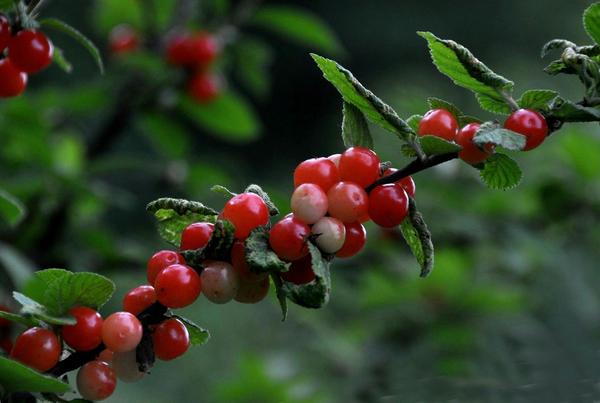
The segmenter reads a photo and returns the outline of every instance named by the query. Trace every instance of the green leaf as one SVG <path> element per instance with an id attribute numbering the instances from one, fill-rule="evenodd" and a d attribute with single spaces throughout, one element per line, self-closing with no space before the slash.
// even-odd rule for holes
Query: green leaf
<path id="1" fill-rule="evenodd" d="M 188 331 L 190 338 L 190 346 L 196 346 L 205 344 L 210 340 L 210 335 L 209 331 L 199 326 L 190 320 L 181 316 L 173 315 L 173 316 L 181 321 L 185 326 Z"/>
<path id="2" fill-rule="evenodd" d="M 544 111 L 548 111 L 551 103 L 558 96 L 558 92 L 550 90 L 528 90 L 523 93 L 517 102 L 519 107 L 523 108 L 539 110 Z"/>
<path id="3" fill-rule="evenodd" d="M 221 94 L 214 100 L 209 103 L 203 104 L 199 104 L 187 96 L 181 97 L 179 104 L 179 109 L 195 123 L 217 137 L 236 143 L 245 143 L 255 139 L 259 136 L 261 125 L 255 112 L 250 104 L 240 96 L 230 91 Z"/>
<path id="4" fill-rule="evenodd" d="M 13 297 L 18 303 L 22 305 L 21 314 L 26 317 L 31 317 L 35 319 L 40 320 L 49 324 L 58 325 L 74 325 L 77 321 L 71 316 L 57 316 L 49 312 L 49 309 L 36 301 L 21 293 L 14 291 L 13 293 Z"/>
<path id="5" fill-rule="evenodd" d="M 453 104 L 444 100 L 437 98 L 433 97 L 429 97 L 427 100 L 428 105 L 430 109 L 442 109 L 446 110 L 454 115 L 454 117 L 458 120 L 460 116 L 464 113 L 457 107 Z"/>
<path id="6" fill-rule="evenodd" d="M 593 107 L 586 107 L 558 97 L 554 102 L 549 113 L 550 116 L 566 122 L 594 122 L 600 120 L 600 109 Z"/>
<path id="7" fill-rule="evenodd" d="M 283 288 L 283 281 L 277 273 L 271 273 L 270 277 L 274 285 L 276 292 L 276 296 L 281 308 L 282 314 L 282 322 L 286 320 L 288 311 L 287 300 L 286 294 Z"/>
<path id="8" fill-rule="evenodd" d="M 215 222 L 218 212 L 198 202 L 189 201 L 184 199 L 160 198 L 148 204 L 146 208 L 149 212 L 153 213 L 157 221 L 159 235 L 166 241 L 176 247 L 179 247 L 181 239 L 181 232 L 189 225 L 196 222 Z"/>
<path id="9" fill-rule="evenodd" d="M 406 122 L 412 129 L 415 133 L 418 133 L 418 129 L 421 119 L 422 121 L 423 115 L 416 114 L 411 116 L 406 120 Z"/>
<path id="10" fill-rule="evenodd" d="M 239 77 L 242 84 L 246 87 L 257 97 L 262 100 L 267 96 L 270 88 L 270 81 L 269 68 L 273 59 L 273 53 L 270 47 L 262 41 L 245 37 L 240 39 L 235 48 L 237 57 L 239 62 L 236 66 L 236 72 Z"/>
<path id="11" fill-rule="evenodd" d="M 421 277 L 426 277 L 432 271 L 434 264 L 434 247 L 431 238 L 431 234 L 421 214 L 417 209 L 414 199 L 409 198 L 409 214 L 403 221 L 400 227 L 403 236 L 421 268 Z"/>
<path id="12" fill-rule="evenodd" d="M 544 44 L 541 50 L 541 58 L 543 58 L 553 51 L 557 50 L 561 52 L 568 48 L 576 48 L 577 46 L 576 44 L 570 41 L 562 39 L 553 39 Z"/>
<path id="13" fill-rule="evenodd" d="M 513 188 L 518 185 L 522 177 L 522 171 L 516 162 L 507 155 L 500 153 L 495 153 L 486 160 L 484 167 L 480 172 L 480 175 L 485 184 L 492 189 L 501 190 L 505 190 Z"/>
<path id="14" fill-rule="evenodd" d="M 25 206 L 16 198 L 12 195 L 1 188 L 0 189 L 0 217 L 11 226 L 13 227 L 17 225 L 21 222 L 25 215 L 26 211 Z"/>
<path id="15" fill-rule="evenodd" d="M 0 10 L 5 11 L 9 11 L 13 6 L 13 0 L 0 0 Z"/>
<path id="16" fill-rule="evenodd" d="M 487 122 L 481 125 L 472 141 L 482 149 L 487 144 L 492 144 L 503 147 L 508 150 L 519 151 L 525 147 L 526 141 L 526 137 L 520 134 L 504 128 L 494 122 Z"/>
<path id="17" fill-rule="evenodd" d="M 151 113 L 147 113 L 138 117 L 137 123 L 142 131 L 149 139 L 156 151 L 171 158 L 181 158 L 185 156 L 190 148 L 189 134 L 181 124 L 176 120 L 171 118 L 165 114 Z"/>
<path id="18" fill-rule="evenodd" d="M 461 45 L 451 40 L 443 40 L 428 32 L 417 32 L 420 36 L 427 40 L 431 56 L 434 63 L 440 72 L 446 75 L 457 85 L 470 90 L 481 96 L 487 101 L 487 98 L 503 103 L 505 102 L 502 93 L 509 93 L 514 86 L 513 82 L 495 73 L 480 61 L 467 49 Z"/>
<path id="19" fill-rule="evenodd" d="M 476 94 L 476 98 L 481 108 L 487 111 L 497 114 L 511 114 L 511 108 L 503 99 L 501 100 L 482 94 Z"/>
<path id="20" fill-rule="evenodd" d="M 583 17 L 583 24 L 585 29 L 589 36 L 593 39 L 596 44 L 600 44 L 600 3 L 594 3 L 587 8 L 584 12 Z"/>
<path id="21" fill-rule="evenodd" d="M 271 31 L 293 41 L 312 49 L 316 49 L 331 53 L 343 53 L 343 48 L 335 34 L 324 21 L 320 19 L 317 15 L 311 13 L 302 8 L 282 5 L 268 5 L 260 8 L 249 21 L 255 25 Z"/>
<path id="22" fill-rule="evenodd" d="M 71 63 L 66 59 L 63 52 L 61 48 L 54 46 L 53 59 L 53 60 L 63 71 L 67 73 L 71 73 L 73 69 L 73 67 Z"/>
<path id="23" fill-rule="evenodd" d="M 282 289 L 290 300 L 296 304 L 308 308 L 312 308 L 316 309 L 325 306 L 329 301 L 331 289 L 331 285 L 329 269 L 329 262 L 323 258 L 318 248 L 310 242 L 307 243 L 310 252 L 312 268 L 315 274 L 315 279 L 311 282 L 307 284 L 298 285 L 288 282 L 284 282 Z"/>
<path id="24" fill-rule="evenodd" d="M 46 18 L 39 21 L 40 25 L 56 29 L 70 36 L 81 44 L 93 58 L 99 69 L 101 74 L 104 74 L 104 65 L 99 51 L 92 41 L 76 29 L 62 21 L 54 18 Z"/>
<path id="25" fill-rule="evenodd" d="M 353 76 L 351 72 L 334 61 L 315 54 L 311 54 L 326 79 L 338 90 L 345 102 L 353 105 L 359 109 L 365 116 L 369 120 L 383 128 L 395 134 L 403 141 L 411 146 L 421 158 L 424 156 L 420 149 L 417 137 L 413 130 L 406 122 L 399 118 L 396 112 L 389 106 L 367 89 Z"/>
<path id="26" fill-rule="evenodd" d="M 560 73 L 569 74 L 575 74 L 578 72 L 570 66 L 568 66 L 560 59 L 552 61 L 548 66 L 546 66 L 543 71 L 550 75 L 556 75 Z"/>
<path id="27" fill-rule="evenodd" d="M 456 143 L 450 142 L 437 136 L 429 135 L 425 135 L 420 138 L 421 147 L 427 156 L 433 155 L 446 154 L 461 151 L 462 147 Z"/>
<path id="28" fill-rule="evenodd" d="M 269 242 L 269 230 L 265 227 L 258 227 L 252 231 L 244 243 L 246 259 L 251 271 L 258 273 L 262 272 L 273 273 L 287 271 L 289 267 L 289 263 L 282 261 L 270 247 Z"/>
<path id="29" fill-rule="evenodd" d="M 482 123 L 482 120 L 476 117 L 467 115 L 463 115 L 458 118 L 459 127 L 462 127 L 470 123 Z"/>
<path id="30" fill-rule="evenodd" d="M 198 270 L 202 270 L 203 268 L 202 264 L 204 260 L 209 259 L 213 260 L 226 261 L 230 259 L 230 254 L 231 248 L 234 242 L 234 238 L 235 228 L 231 222 L 224 220 L 217 220 L 214 225 L 213 231 L 207 245 L 203 248 L 192 250 L 187 250 L 179 252 L 183 255 L 187 264 Z"/>
<path id="31" fill-rule="evenodd" d="M 121 24 L 127 24 L 139 30 L 143 28 L 143 17 L 142 4 L 137 0 L 103 0 L 94 3 L 95 7 L 92 14 L 94 18 L 99 31 L 107 35 L 115 26 Z M 169 2 L 166 0 L 159 0 L 160 3 L 164 3 Z"/>
<path id="32" fill-rule="evenodd" d="M 279 210 L 272 201 L 269 196 L 260 186 L 255 184 L 250 184 L 244 191 L 244 193 L 248 192 L 256 194 L 261 197 L 269 209 L 269 213 L 271 216 L 275 216 L 279 214 Z"/>
<path id="33" fill-rule="evenodd" d="M 363 113 L 358 108 L 344 101 L 343 108 L 342 137 L 345 147 L 348 148 L 355 146 L 365 147 L 370 149 L 374 149 L 374 144 L 368 125 Z"/>
<path id="34" fill-rule="evenodd" d="M 36 326 L 37 322 L 36 320 L 31 318 L 24 315 L 7 312 L 0 310 L 0 318 L 3 318 L 7 320 L 22 324 L 28 327 Z"/>
<path id="35" fill-rule="evenodd" d="M 231 192 L 230 190 L 225 187 L 221 185 L 215 185 L 211 187 L 211 191 L 218 193 L 222 195 L 228 200 L 236 196 L 236 193 Z"/>
<path id="36" fill-rule="evenodd" d="M 51 376 L 42 374 L 20 363 L 1 356 L 0 357 L 0 388 L 8 392 L 40 392 L 63 393 L 70 391 L 71 389 L 69 385 Z"/>

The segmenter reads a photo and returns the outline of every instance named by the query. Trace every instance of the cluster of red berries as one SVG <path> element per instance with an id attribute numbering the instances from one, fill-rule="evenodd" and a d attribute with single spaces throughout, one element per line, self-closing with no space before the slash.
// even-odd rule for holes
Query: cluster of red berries
<path id="1" fill-rule="evenodd" d="M 458 123 L 453 114 L 444 109 L 434 109 L 427 112 L 419 123 L 418 134 L 422 136 L 427 135 L 434 135 L 449 141 L 454 141 L 463 148 L 459 153 L 459 158 L 470 164 L 476 164 L 485 161 L 493 151 L 493 147 L 489 145 L 481 149 L 472 141 L 480 126 L 480 123 L 470 123 L 459 129 Z M 529 109 L 519 109 L 511 114 L 504 123 L 505 128 L 520 134 L 526 137 L 525 151 L 531 150 L 539 146 L 545 139 L 548 133 L 548 127 L 545 119 L 539 112 Z"/>
<path id="2" fill-rule="evenodd" d="M 19 95 L 25 90 L 28 79 L 28 74 L 34 74 L 44 69 L 51 63 L 54 49 L 52 43 L 42 32 L 32 29 L 21 30 L 14 33 L 9 20 L 6 16 L 0 14 L 0 98 L 14 97 Z"/>

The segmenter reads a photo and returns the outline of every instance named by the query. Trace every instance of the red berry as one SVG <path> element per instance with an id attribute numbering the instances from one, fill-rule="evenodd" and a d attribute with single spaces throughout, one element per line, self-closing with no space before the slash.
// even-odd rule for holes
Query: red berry
<path id="1" fill-rule="evenodd" d="M 105 318 L 102 328 L 102 339 L 106 347 L 110 350 L 116 353 L 134 350 L 140 342 L 142 337 L 143 331 L 142 325 L 138 319 L 132 314 L 128 312 L 116 312 Z"/>
<path id="2" fill-rule="evenodd" d="M 0 350 L 3 350 L 6 354 L 10 353 L 13 347 L 13 343 L 11 339 L 7 337 L 3 338 L 0 338 Z"/>
<path id="3" fill-rule="evenodd" d="M 407 176 L 403 178 L 395 182 L 395 183 L 400 185 L 407 193 L 410 197 L 414 198 L 416 191 L 416 186 L 414 181 L 411 176 Z M 384 171 L 382 176 L 385 177 L 394 173 L 398 170 L 394 168 L 389 168 Z"/>
<path id="4" fill-rule="evenodd" d="M 333 154 L 328 157 L 327 158 L 335 164 L 339 171 L 339 164 L 341 156 L 341 154 L 337 153 L 335 154 Z"/>
<path id="5" fill-rule="evenodd" d="M 7 58 L 0 60 L 0 98 L 4 98 L 18 96 L 24 91 L 27 84 L 28 77 L 26 73 L 20 71 L 14 66 L 10 59 Z"/>
<path id="6" fill-rule="evenodd" d="M 193 250 L 203 248 L 206 246 L 211 237 L 214 230 L 214 224 L 206 222 L 192 223 L 183 230 L 181 237 L 180 250 Z"/>
<path id="7" fill-rule="evenodd" d="M 192 304 L 198 297 L 202 289 L 202 285 L 200 277 L 194 269 L 184 265 L 176 264 L 168 267 L 161 271 L 156 278 L 155 287 L 158 301 L 162 304 L 170 308 L 181 308 Z"/>
<path id="8" fill-rule="evenodd" d="M 366 242 L 366 230 L 362 224 L 358 222 L 353 223 L 349 223 L 345 224 L 346 231 L 346 235 L 344 244 L 340 250 L 336 254 L 337 257 L 342 257 L 342 258 L 354 256 L 355 255 L 362 250 Z"/>
<path id="9" fill-rule="evenodd" d="M 91 361 L 83 365 L 79 370 L 77 376 L 77 388 L 80 394 L 84 399 L 96 401 L 105 399 L 112 395 L 116 387 L 116 377 L 112 368 L 105 362 L 95 360 L 97 361 Z"/>
<path id="10" fill-rule="evenodd" d="M 190 344 L 189 334 L 187 329 L 183 323 L 177 319 L 173 318 L 164 321 L 155 328 L 153 335 L 153 345 L 156 356 L 158 358 L 165 361 L 172 360 L 184 354 L 187 350 Z"/>
<path id="11" fill-rule="evenodd" d="M 362 187 L 366 187 L 376 180 L 379 176 L 379 170 L 380 160 L 374 151 L 363 147 L 351 147 L 342 154 L 339 163 L 339 172 L 341 180 L 355 183 Z"/>
<path id="12" fill-rule="evenodd" d="M 149 260 L 147 264 L 147 277 L 148 281 L 151 285 L 155 285 L 154 284 L 156 277 L 160 271 L 169 266 L 175 264 L 186 264 L 185 259 L 181 255 L 176 252 L 167 250 L 161 250 L 163 251 L 156 252 Z"/>
<path id="13" fill-rule="evenodd" d="M 139 45 L 139 38 L 136 31 L 130 26 L 126 24 L 121 24 L 112 29 L 109 35 L 109 45 L 110 51 L 114 54 L 126 54 L 136 51 Z"/>
<path id="14" fill-rule="evenodd" d="M 333 185 L 339 181 L 339 172 L 334 162 L 327 158 L 312 158 L 304 161 L 297 166 L 294 172 L 294 186 L 297 187 L 304 183 L 312 183 L 318 185 L 326 193 Z"/>
<path id="15" fill-rule="evenodd" d="M 231 253 L 231 260 L 233 268 L 241 282 L 246 282 L 255 283 L 263 281 L 264 279 L 268 277 L 268 273 L 255 273 L 251 271 L 246 259 L 245 249 L 243 241 L 235 241 L 232 248 Z"/>
<path id="16" fill-rule="evenodd" d="M 453 114 L 446 110 L 442 109 L 434 109 L 427 112 L 419 123 L 418 132 L 419 136 L 429 135 L 433 135 L 444 139 L 448 141 L 453 141 L 456 135 L 458 128 L 458 124 L 456 119 Z"/>
<path id="17" fill-rule="evenodd" d="M 315 275 L 312 266 L 311 256 L 309 255 L 301 259 L 293 262 L 287 272 L 281 272 L 280 277 L 285 281 L 293 283 L 298 285 L 305 284 L 309 283 L 315 279 Z"/>
<path id="18" fill-rule="evenodd" d="M 313 224 L 323 217 L 327 213 L 328 207 L 328 202 L 326 193 L 317 185 L 310 183 L 305 183 L 298 186 L 294 191 L 291 198 L 291 208 L 296 218 L 308 224 Z"/>
<path id="19" fill-rule="evenodd" d="M 4 51 L 4 50 L 9 44 L 10 40 L 12 36 L 11 32 L 11 28 L 9 20 L 4 15 L 0 15 L 0 53 Z"/>
<path id="20" fill-rule="evenodd" d="M 246 303 L 250 304 L 259 302 L 265 298 L 268 293 L 270 286 L 270 280 L 267 276 L 261 280 L 257 282 L 246 281 L 242 281 L 235 297 L 235 300 L 242 303 Z"/>
<path id="21" fill-rule="evenodd" d="M 221 214 L 222 218 L 231 222 L 235 227 L 235 237 L 241 240 L 246 239 L 252 230 L 257 227 L 266 225 L 269 221 L 269 211 L 267 205 L 261 197 L 254 193 L 242 193 L 229 200 L 225 205 Z"/>
<path id="22" fill-rule="evenodd" d="M 61 350 L 61 345 L 58 339 L 54 333 L 47 329 L 39 327 L 34 327 L 25 331 L 18 336 L 10 355 L 14 359 L 24 364 L 41 372 L 45 372 L 55 366 L 60 358 Z"/>
<path id="23" fill-rule="evenodd" d="M 51 64 L 54 49 L 51 42 L 42 32 L 35 30 L 22 30 L 15 35 L 11 40 L 9 44 L 9 58 L 16 68 L 26 73 L 37 73 Z"/>
<path id="24" fill-rule="evenodd" d="M 123 310 L 129 312 L 135 315 L 139 314 L 156 302 L 157 298 L 155 290 L 153 286 L 147 285 L 141 285 L 131 290 L 124 296 L 123 303 Z"/>
<path id="25" fill-rule="evenodd" d="M 399 184 L 386 184 L 377 187 L 370 192 L 369 199 L 369 216 L 375 223 L 383 227 L 389 228 L 399 225 L 404 219 L 408 213 L 409 202 L 407 193 Z"/>
<path id="26" fill-rule="evenodd" d="M 171 39 L 167 47 L 167 58 L 170 63 L 177 65 L 183 65 L 187 66 L 198 65 L 206 65 L 213 61 L 219 53 L 219 46 L 212 36 L 204 33 L 198 33 L 193 35 L 188 34 L 178 35 Z"/>
<path id="27" fill-rule="evenodd" d="M 455 142 L 463 148 L 459 153 L 459 158 L 470 164 L 477 164 L 486 160 L 489 156 L 492 150 L 492 147 L 484 147 L 489 151 L 483 151 L 472 141 L 480 126 L 480 123 L 469 123 L 458 131 Z"/>
<path id="28" fill-rule="evenodd" d="M 108 349 L 104 349 L 98 356 L 97 359 L 100 361 L 105 362 L 110 365 L 112 364 L 113 360 L 114 352 Z"/>
<path id="29" fill-rule="evenodd" d="M 222 304 L 226 303 L 232 300 L 235 296 L 239 287 L 239 279 L 232 265 L 226 262 L 220 261 L 206 261 L 202 264 L 204 268 L 200 276 L 202 281 L 202 290 L 205 297 L 213 303 Z"/>
<path id="30" fill-rule="evenodd" d="M 70 309 L 69 313 L 76 318 L 76 325 L 66 325 L 62 327 L 62 335 L 64 340 L 69 346 L 78 351 L 90 351 L 99 345 L 102 341 L 102 331 L 103 321 L 101 315 L 93 309 L 81 306 Z"/>
<path id="31" fill-rule="evenodd" d="M 116 375 L 119 380 L 127 383 L 131 383 L 139 381 L 144 377 L 145 373 L 140 371 L 136 358 L 136 350 L 132 350 L 126 352 L 114 353 L 111 366 L 114 370 Z"/>
<path id="32" fill-rule="evenodd" d="M 188 84 L 188 93 L 193 99 L 199 103 L 209 103 L 217 98 L 221 91 L 221 81 L 219 77 L 205 72 L 197 72 L 191 79 Z"/>
<path id="33" fill-rule="evenodd" d="M 519 109 L 511 114 L 504 123 L 505 128 L 526 136 L 526 144 L 523 151 L 531 150 L 539 146 L 545 139 L 548 133 L 548 127 L 545 119 L 538 111 L 527 109 Z"/>
<path id="34" fill-rule="evenodd" d="M 329 214 L 334 217 L 339 219 L 345 223 L 354 222 L 360 219 L 368 214 L 368 195 L 362 187 L 352 182 L 339 182 L 328 191 L 328 196 Z"/>
<path id="35" fill-rule="evenodd" d="M 0 317 L 0 329 L 4 328 L 8 328 L 11 327 L 12 323 L 12 322 L 7 319 L 3 318 Z M 0 311 L 3 312 L 8 312 L 8 313 L 12 312 L 11 309 L 4 305 L 0 305 Z"/>
<path id="36" fill-rule="evenodd" d="M 341 249 L 345 241 L 345 225 L 339 220 L 332 217 L 323 217 L 312 226 L 311 230 L 312 234 L 316 236 L 315 242 L 321 251 L 330 254 L 335 253 Z"/>
<path id="37" fill-rule="evenodd" d="M 272 249 L 282 260 L 289 261 L 297 260 L 305 256 L 309 253 L 306 243 L 307 238 L 310 234 L 310 228 L 306 224 L 299 220 L 291 213 L 278 222 L 271 228 L 270 233 L 269 242 Z"/>

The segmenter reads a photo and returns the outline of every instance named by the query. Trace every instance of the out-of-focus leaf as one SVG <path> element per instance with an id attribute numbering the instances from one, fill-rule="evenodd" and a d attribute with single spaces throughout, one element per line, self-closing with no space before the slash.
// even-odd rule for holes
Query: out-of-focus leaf
<path id="1" fill-rule="evenodd" d="M 41 392 L 64 393 L 71 390 L 69 385 L 51 376 L 42 374 L 22 364 L 4 357 L 0 356 L 0 388 L 8 392 Z"/>
<path id="2" fill-rule="evenodd" d="M 142 28 L 142 14 L 141 5 L 138 0 L 103 0 L 95 2 L 95 9 L 93 13 L 97 27 L 101 33 L 108 34 L 111 29 L 120 24 L 128 24 L 139 30 Z M 161 3 L 163 0 L 159 0 Z"/>
<path id="3" fill-rule="evenodd" d="M 138 123 L 142 131 L 148 138 L 158 153 L 163 154 L 170 158 L 181 158 L 185 156 L 190 144 L 188 134 L 178 121 L 174 120 L 163 114 L 151 113 L 147 113 L 139 117 Z"/>
<path id="4" fill-rule="evenodd" d="M 267 95 L 270 88 L 270 78 L 268 69 L 273 59 L 271 48 L 261 41 L 256 39 L 241 39 L 236 48 L 239 63 L 236 71 L 241 81 L 254 95 L 260 99 L 264 99 Z"/>
<path id="5" fill-rule="evenodd" d="M 11 226 L 16 226 L 24 217 L 26 213 L 26 209 L 24 205 L 16 198 L 5 190 L 0 188 L 0 218 Z"/>
<path id="6" fill-rule="evenodd" d="M 73 69 L 73 67 L 71 63 L 67 60 L 61 48 L 54 46 L 53 60 L 61 69 L 67 73 L 71 73 Z"/>
<path id="7" fill-rule="evenodd" d="M 0 264 L 8 274 L 14 285 L 19 289 L 23 286 L 28 279 L 30 279 L 36 269 L 32 263 L 23 255 L 19 251 L 8 244 L 0 243 Z"/>
<path id="8" fill-rule="evenodd" d="M 596 43 L 596 44 L 600 44 L 600 3 L 594 3 L 587 8 L 584 12 L 583 17 L 583 22 L 585 29 L 588 34 Z"/>

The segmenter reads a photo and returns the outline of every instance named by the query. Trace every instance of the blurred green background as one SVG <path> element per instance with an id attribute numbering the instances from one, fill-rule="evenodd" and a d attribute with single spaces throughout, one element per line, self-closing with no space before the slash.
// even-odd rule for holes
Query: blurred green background
<path id="1" fill-rule="evenodd" d="M 120 383 L 110 402 L 433 402 L 460 401 L 513 402 L 590 401 L 600 399 L 600 226 L 600 132 L 596 124 L 567 126 L 534 152 L 516 156 L 526 175 L 520 187 L 506 192 L 486 190 L 475 171 L 465 164 L 449 163 L 415 176 L 418 203 L 429 224 L 437 247 L 436 266 L 430 278 L 418 279 L 418 267 L 399 234 L 368 226 L 368 248 L 355 258 L 332 265 L 333 295 L 328 307 L 316 312 L 293 306 L 284 324 L 273 294 L 259 305 L 214 305 L 202 298 L 183 314 L 212 331 L 212 340 L 173 362 L 158 362 L 151 375 L 136 384 Z M 340 152 L 341 100 L 307 55 L 310 50 L 337 59 L 404 117 L 425 111 L 427 96 L 436 96 L 460 105 L 465 112 L 486 118 L 468 91 L 455 87 L 431 65 L 425 43 L 414 31 L 425 29 L 463 44 L 495 71 L 515 81 L 517 93 L 534 88 L 556 89 L 568 98 L 580 98 L 580 86 L 573 77 L 546 77 L 538 51 L 546 41 L 559 36 L 584 45 L 589 42 L 581 25 L 581 13 L 590 2 L 549 0 L 544 2 L 420 1 L 284 1 L 264 2 L 297 6 L 328 23 L 344 48 L 304 46 L 249 24 L 224 56 L 220 71 L 256 116 L 226 114 L 218 119 L 243 125 L 246 129 L 221 132 L 201 118 L 169 108 L 179 89 L 160 86 L 177 75 L 149 53 L 118 59 L 107 56 L 107 73 L 100 77 L 87 53 L 62 34 L 48 33 L 75 66 L 70 76 L 55 66 L 32 78 L 25 96 L 0 102 L 0 186 L 22 201 L 29 212 L 18 226 L 0 231 L 0 279 L 5 300 L 32 268 L 63 267 L 76 271 L 96 271 L 115 279 L 119 290 L 104 312 L 119 309 L 121 295 L 145 279 L 145 261 L 154 251 L 168 246 L 161 242 L 144 205 L 160 196 L 189 197 L 219 208 L 224 199 L 208 189 L 217 183 L 239 192 L 249 183 L 260 183 L 286 211 L 294 166 L 303 159 Z M 104 51 L 110 27 L 144 18 L 116 10 L 123 1 L 53 1 L 43 11 L 44 16 L 60 17 L 91 37 Z M 205 0 L 200 25 L 213 29 L 246 3 Z M 376 152 L 399 167 L 405 164 L 395 137 L 374 128 Z M 248 81 L 248 68 L 271 59 L 265 75 Z M 109 125 L 120 112 L 127 116 L 115 126 Z"/>

